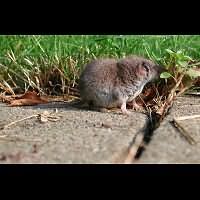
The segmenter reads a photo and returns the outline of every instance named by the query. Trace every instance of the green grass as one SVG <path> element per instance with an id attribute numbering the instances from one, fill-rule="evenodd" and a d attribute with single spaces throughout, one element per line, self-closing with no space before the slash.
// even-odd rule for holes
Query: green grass
<path id="1" fill-rule="evenodd" d="M 0 36 L 0 92 L 7 90 L 7 93 L 13 93 L 22 92 L 32 88 L 36 89 L 43 93 L 58 94 L 69 92 L 69 87 L 75 87 L 81 71 L 85 63 L 92 59 L 102 57 L 123 57 L 130 54 L 140 55 L 151 59 L 156 62 L 160 63 L 166 54 L 165 49 L 170 49 L 175 51 L 182 50 L 189 56 L 196 60 L 200 60 L 200 36 L 186 36 L 182 35 L 178 36 L 116 36 L 109 36 L 105 35 L 93 36 L 82 35 L 62 36 L 42 36 L 37 35 L 33 36 Z"/>

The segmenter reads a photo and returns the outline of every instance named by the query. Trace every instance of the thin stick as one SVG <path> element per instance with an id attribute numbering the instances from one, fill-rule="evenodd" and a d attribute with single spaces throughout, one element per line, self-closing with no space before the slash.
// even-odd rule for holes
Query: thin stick
<path id="1" fill-rule="evenodd" d="M 185 94 L 188 95 L 198 95 L 199 97 L 200 93 L 200 92 L 189 92 Z"/>
<path id="2" fill-rule="evenodd" d="M 0 138 L 4 138 L 8 136 L 7 135 L 0 135 Z"/>
<path id="3" fill-rule="evenodd" d="M 176 118 L 173 119 L 176 121 L 180 121 L 190 119 L 200 118 L 200 115 L 193 115 L 191 116 L 184 116 Z"/>
<path id="4" fill-rule="evenodd" d="M 161 119 L 165 118 L 164 117 L 164 116 L 172 105 L 173 103 L 174 98 L 175 100 L 176 95 L 175 93 L 177 88 L 178 88 L 184 76 L 184 72 L 183 74 L 181 74 L 176 84 L 171 90 L 167 97 L 167 98 L 164 103 L 158 110 L 156 113 L 161 115 Z"/>
<path id="5" fill-rule="evenodd" d="M 194 139 L 195 138 L 191 137 L 191 135 L 186 131 L 184 127 L 181 126 L 179 122 L 175 119 L 173 121 L 175 126 L 179 131 L 186 139 L 191 145 L 198 143 L 194 140 Z"/>
<path id="6" fill-rule="evenodd" d="M 31 140 L 27 139 L 23 139 L 18 137 L 11 136 L 13 137 L 7 135 L 4 135 L 0 136 L 0 141 L 9 141 L 14 142 L 18 141 L 27 142 L 41 142 L 41 140 L 33 140 L 29 139 Z"/>
<path id="7" fill-rule="evenodd" d="M 148 107 L 144 100 L 142 99 L 140 95 L 139 96 L 140 98 L 144 105 L 145 105 L 146 109 L 147 111 L 148 109 Z"/>
<path id="8" fill-rule="evenodd" d="M 185 74 L 184 73 L 180 75 L 179 79 L 176 84 L 172 89 L 169 95 L 168 96 L 166 103 L 167 101 L 167 103 L 172 101 L 174 97 L 174 95 L 176 91 L 176 90 L 179 86 Z"/>
<path id="9" fill-rule="evenodd" d="M 33 115 L 32 115 L 24 118 L 10 123 L 1 127 L 0 128 L 0 129 L 4 129 L 9 127 L 17 123 L 25 120 L 28 119 L 35 117 L 36 117 L 39 115 L 37 114 Z"/>

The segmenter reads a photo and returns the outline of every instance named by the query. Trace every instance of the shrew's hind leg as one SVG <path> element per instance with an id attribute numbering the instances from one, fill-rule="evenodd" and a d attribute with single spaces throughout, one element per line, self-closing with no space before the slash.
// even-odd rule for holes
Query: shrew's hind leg
<path id="1" fill-rule="evenodd" d="M 132 102 L 132 109 L 136 111 L 142 111 L 144 108 L 136 103 L 136 102 L 135 98 Z"/>

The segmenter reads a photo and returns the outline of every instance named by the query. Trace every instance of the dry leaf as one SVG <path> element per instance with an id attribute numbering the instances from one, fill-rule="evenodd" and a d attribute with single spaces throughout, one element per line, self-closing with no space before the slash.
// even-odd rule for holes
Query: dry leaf
<path id="1" fill-rule="evenodd" d="M 47 111 L 44 111 L 43 113 L 39 115 L 39 119 L 41 123 L 45 123 L 48 122 L 48 118 L 50 115 L 51 114 Z"/>
<path id="2" fill-rule="evenodd" d="M 40 122 L 45 123 L 49 121 L 55 122 L 59 120 L 61 118 L 59 117 L 54 116 L 54 111 L 53 113 L 47 112 L 49 111 L 45 111 L 41 114 L 39 114 L 39 118 Z"/>
<path id="3" fill-rule="evenodd" d="M 48 117 L 48 120 L 54 122 L 58 121 L 60 118 L 56 117 L 51 118 L 53 117 Z"/>
<path id="4" fill-rule="evenodd" d="M 48 118 L 45 117 L 41 115 L 40 118 L 40 122 L 44 123 L 48 122 Z"/>
<path id="5" fill-rule="evenodd" d="M 20 99 L 16 100 L 13 100 L 11 101 L 10 106 L 29 106 L 36 105 L 40 104 L 47 103 L 46 101 L 33 99 Z"/>
<path id="6" fill-rule="evenodd" d="M 33 91 L 34 92 L 27 91 L 29 92 L 27 92 L 23 95 L 19 97 L 15 97 L 15 99 L 10 101 L 10 106 L 29 106 L 41 104 L 48 103 L 48 101 L 46 99 L 42 98 L 38 95 L 37 94 L 37 93 Z"/>
<path id="7" fill-rule="evenodd" d="M 16 97 L 16 99 L 37 99 L 40 97 L 36 94 L 38 93 L 34 91 L 27 91 L 26 93 L 21 96 Z"/>
<path id="8" fill-rule="evenodd" d="M 145 108 L 145 104 L 147 105 L 151 104 L 151 103 L 153 99 L 156 95 L 156 91 L 152 84 L 150 85 L 149 83 L 148 87 L 144 88 L 143 92 L 137 97 L 136 98 L 135 100 L 138 106 L 139 105 L 141 107 Z M 128 102 L 127 105 L 128 108 L 132 108 L 133 107 L 132 102 Z"/>

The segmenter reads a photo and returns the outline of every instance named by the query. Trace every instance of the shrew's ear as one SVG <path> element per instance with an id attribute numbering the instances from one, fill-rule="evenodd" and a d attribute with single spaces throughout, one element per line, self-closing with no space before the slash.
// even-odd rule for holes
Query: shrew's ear
<path id="1" fill-rule="evenodd" d="M 150 65 L 148 63 L 144 62 L 143 61 L 142 65 L 145 71 L 148 73 L 150 72 Z"/>
<path id="2" fill-rule="evenodd" d="M 149 64 L 145 62 L 142 62 L 137 66 L 136 71 L 137 76 L 141 77 L 145 77 L 148 76 L 148 75 L 150 71 L 150 65 Z"/>

